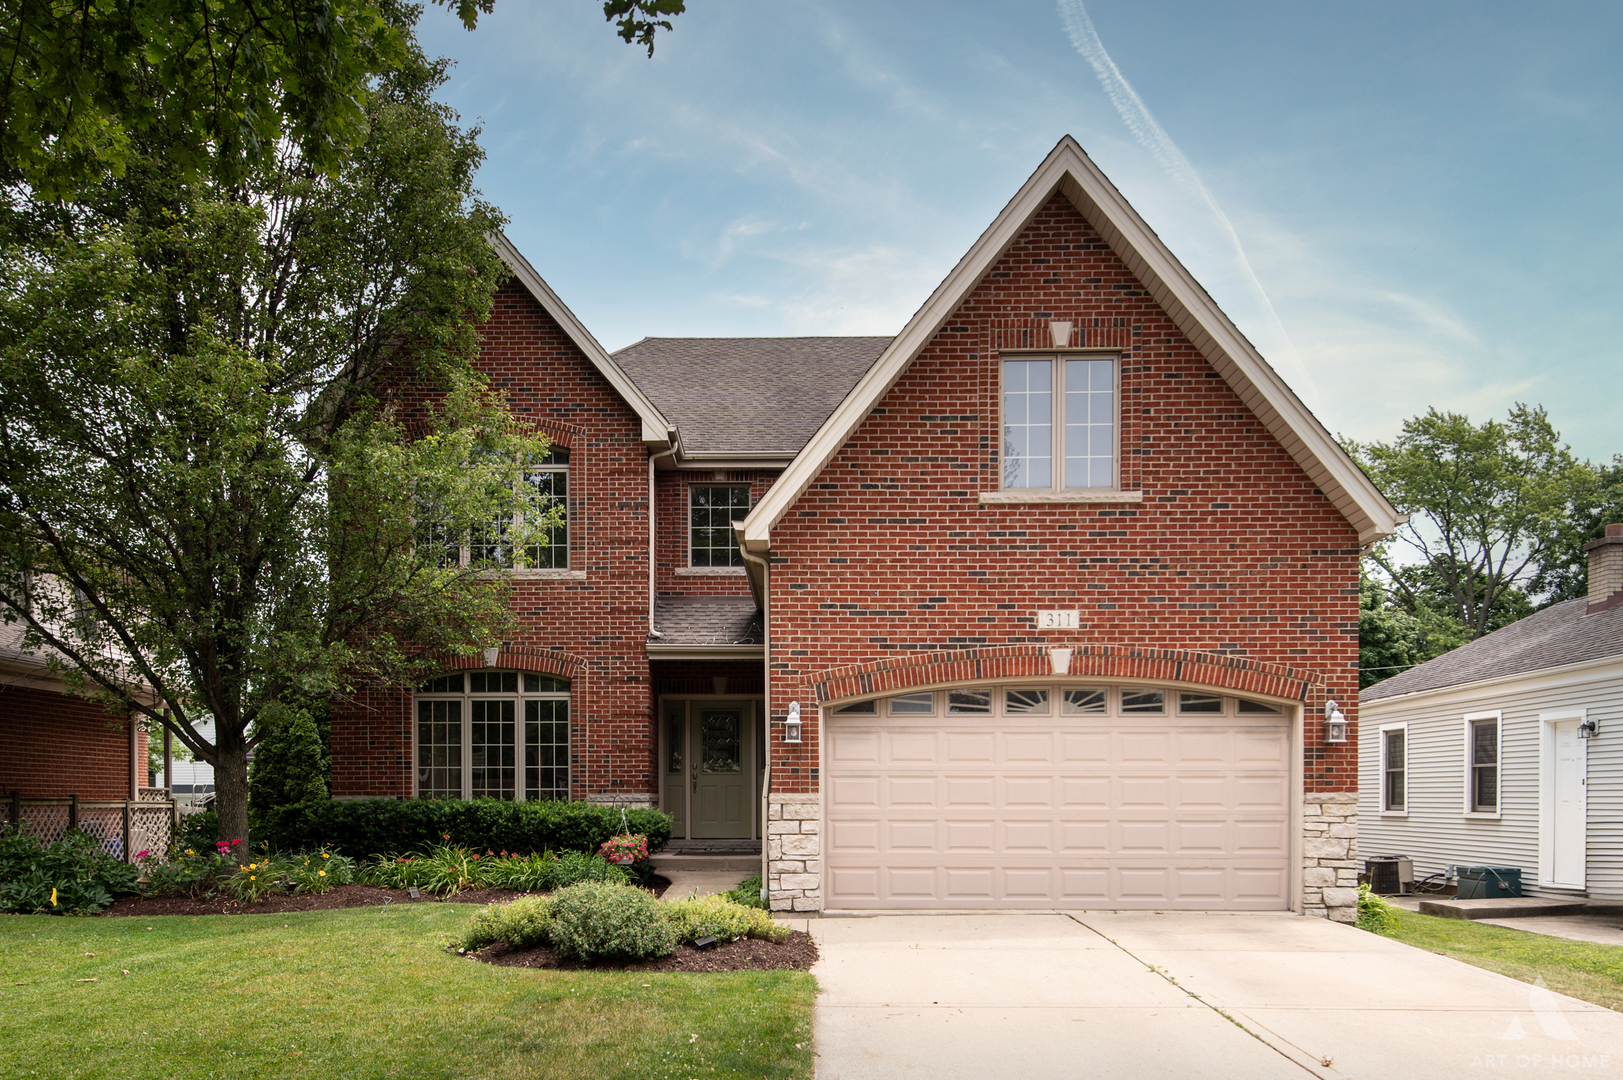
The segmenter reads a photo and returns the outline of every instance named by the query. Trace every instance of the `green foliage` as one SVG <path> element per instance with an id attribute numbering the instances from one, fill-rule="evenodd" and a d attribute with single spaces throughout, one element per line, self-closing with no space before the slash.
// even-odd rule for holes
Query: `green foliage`
<path id="1" fill-rule="evenodd" d="M 0 831 L 0 913 L 95 914 L 121 895 L 137 893 L 138 870 L 107 853 L 94 838 L 78 831 L 48 845 L 14 830 Z"/>
<path id="2" fill-rule="evenodd" d="M 760 897 L 763 884 L 761 875 L 757 874 L 746 879 L 733 889 L 719 895 L 735 903 L 748 907 L 766 909 L 767 903 Z"/>
<path id="3" fill-rule="evenodd" d="M 141 861 L 142 882 L 141 893 L 154 896 L 183 895 L 196 900 L 215 893 L 224 881 L 238 870 L 236 860 L 218 852 L 210 844 L 207 848 L 197 847 L 181 848 L 173 859 L 154 857 Z"/>
<path id="4" fill-rule="evenodd" d="M 1439 614 L 1422 599 L 1418 611 L 1409 611 L 1380 580 L 1364 571 L 1360 575 L 1360 690 L 1463 644 L 1467 639 L 1463 627 L 1449 616 Z"/>
<path id="5" fill-rule="evenodd" d="M 654 51 L 654 35 L 659 28 L 668 31 L 674 29 L 669 19 L 659 17 L 680 15 L 685 11 L 685 0 L 604 0 L 603 7 L 606 20 L 616 22 L 616 29 L 623 41 L 646 46 L 648 56 L 652 58 Z"/>
<path id="6" fill-rule="evenodd" d="M 200 852 L 213 850 L 219 835 L 218 818 L 213 810 L 205 810 L 182 815 L 174 840 L 174 845 L 177 851 L 184 851 L 190 849 Z"/>
<path id="7" fill-rule="evenodd" d="M 256 823 L 256 832 L 264 830 L 268 823 L 284 814 L 325 803 L 329 796 L 330 761 L 326 757 L 315 721 L 309 711 L 301 708 L 290 711 L 281 724 L 262 735 L 249 770 L 250 809 Z"/>
<path id="8" fill-rule="evenodd" d="M 673 931 L 661 912 L 661 906 L 652 895 L 638 888 L 597 883 L 581 883 L 555 892 L 551 898 L 549 939 L 560 954 L 585 961 L 608 960 L 634 960 L 668 955 L 677 947 Z"/>
<path id="9" fill-rule="evenodd" d="M 335 887 L 353 883 L 356 879 L 356 868 L 353 860 L 326 850 L 290 857 L 287 861 L 286 878 L 289 886 L 297 892 L 319 895 Z"/>
<path id="10" fill-rule="evenodd" d="M 1368 884 L 1360 884 L 1359 889 L 1357 911 L 1357 927 L 1381 935 L 1390 936 L 1397 931 L 1397 918 L 1394 908 L 1380 896 L 1372 892 Z"/>
<path id="11" fill-rule="evenodd" d="M 465 929 L 453 938 L 453 946 L 471 950 L 499 941 L 504 942 L 516 948 L 526 948 L 548 943 L 551 918 L 551 900 L 545 897 L 526 896 L 476 912 Z"/>
<path id="12" fill-rule="evenodd" d="M 595 852 L 609 837 L 621 831 L 622 810 L 584 802 L 438 799 L 406 800 L 375 799 L 324 803 L 278 822 L 262 836 L 277 850 L 309 850 L 331 844 L 332 850 L 358 859 L 393 852 L 425 851 L 432 846 L 446 843 L 468 848 L 472 852 Z M 631 830 L 648 836 L 650 850 L 657 850 L 670 839 L 671 817 L 655 810 L 631 809 L 623 812 Z"/>
<path id="13" fill-rule="evenodd" d="M 541 891 L 557 889 L 583 881 L 630 884 L 634 877 L 626 868 L 610 864 L 600 857 L 585 852 L 548 853 L 523 855 L 488 851 L 482 855 L 464 847 L 444 844 L 431 846 L 425 854 L 383 855 L 358 870 L 362 881 L 383 888 L 417 887 L 425 891 L 447 896 L 468 888 L 494 888 Z"/>
<path id="14" fill-rule="evenodd" d="M 1623 523 L 1623 454 L 1615 455 L 1611 464 L 1594 467 L 1590 482 L 1579 492 L 1567 528 L 1542 559 L 1529 584 L 1530 591 L 1542 598 L 1542 606 L 1587 596 L 1588 584 L 1586 544 L 1605 536 L 1605 525 Z"/>
<path id="15" fill-rule="evenodd" d="M 732 901 L 723 894 L 665 902 L 660 906 L 679 944 L 690 944 L 700 937 L 711 934 L 724 942 L 746 937 L 780 943 L 788 939 L 791 931 L 787 925 L 776 922 L 767 911 Z"/>
<path id="16" fill-rule="evenodd" d="M 1517 404 L 1504 422 L 1490 420 L 1476 426 L 1464 415 L 1433 410 L 1404 422 L 1402 433 L 1393 443 L 1345 444 L 1353 456 L 1399 510 L 1411 516 L 1395 537 L 1379 545 L 1371 556 L 1412 615 L 1426 607 L 1456 619 L 1472 640 L 1493 629 L 1495 620 L 1530 610 L 1505 596 L 1560 544 L 1577 498 L 1592 482 L 1593 468 L 1575 459 L 1550 423 L 1543 408 Z M 1404 543 L 1418 559 L 1425 573 L 1405 572 L 1406 560 L 1393 557 L 1393 541 Z"/>
<path id="17" fill-rule="evenodd" d="M 290 867 L 287 859 L 268 855 L 258 857 L 240 866 L 220 884 L 221 891 L 241 903 L 258 903 L 273 892 L 281 892 L 287 888 Z"/>

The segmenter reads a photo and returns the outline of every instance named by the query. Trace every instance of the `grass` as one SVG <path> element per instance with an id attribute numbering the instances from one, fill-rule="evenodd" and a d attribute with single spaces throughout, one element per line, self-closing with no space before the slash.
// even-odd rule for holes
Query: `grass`
<path id="1" fill-rule="evenodd" d="M 470 906 L 434 904 L 256 916 L 114 918 L 0 916 L 0 1074 L 7 1077 L 120 1078 L 139 1075 L 190 1078 L 343 1076 L 347 1080 L 393 1077 L 425 1078 L 811 1077 L 812 977 L 800 972 L 671 973 L 550 972 L 490 966 L 445 953 L 439 944 L 472 916 Z"/>
<path id="2" fill-rule="evenodd" d="M 1530 984 L 1541 978 L 1551 990 L 1623 1012 L 1623 947 L 1563 939 L 1469 921 L 1435 917 L 1399 910 L 1395 940 L 1505 975 Z"/>

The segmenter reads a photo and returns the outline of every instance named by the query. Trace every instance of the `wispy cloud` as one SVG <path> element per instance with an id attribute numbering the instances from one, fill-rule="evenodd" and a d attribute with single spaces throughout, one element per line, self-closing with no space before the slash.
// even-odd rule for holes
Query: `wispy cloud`
<path id="1" fill-rule="evenodd" d="M 1074 48 L 1091 64 L 1106 94 L 1135 138 L 1176 182 L 1201 201 L 1210 212 L 1230 246 L 1244 278 L 1272 332 L 1282 349 L 1272 360 L 1312 408 L 1318 405 L 1318 393 L 1313 379 L 1302 362 L 1267 293 L 1254 270 L 1234 226 L 1193 167 L 1118 68 L 1103 45 L 1082 0 L 1057 0 L 1058 10 Z"/>

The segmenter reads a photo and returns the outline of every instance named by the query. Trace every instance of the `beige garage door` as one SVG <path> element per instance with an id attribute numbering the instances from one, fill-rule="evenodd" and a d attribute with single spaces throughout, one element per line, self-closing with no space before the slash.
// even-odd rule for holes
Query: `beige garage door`
<path id="1" fill-rule="evenodd" d="M 1179 716 L 1174 698 L 1162 716 L 1048 716 L 949 715 L 944 693 L 936 695 L 935 716 L 894 716 L 881 702 L 871 716 L 830 716 L 827 726 L 828 908 L 1047 908 L 1282 910 L 1289 901 L 1289 734 L 1284 717 L 1240 716 L 1231 698 L 1218 716 Z"/>

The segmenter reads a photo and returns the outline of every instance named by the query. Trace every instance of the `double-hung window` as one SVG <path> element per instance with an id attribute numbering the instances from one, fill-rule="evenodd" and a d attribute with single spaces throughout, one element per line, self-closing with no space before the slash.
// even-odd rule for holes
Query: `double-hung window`
<path id="1" fill-rule="evenodd" d="M 441 676 L 422 685 L 416 696 L 417 793 L 421 797 L 480 798 L 543 800 L 570 798 L 569 682 L 533 673 L 484 671 Z"/>
<path id="2" fill-rule="evenodd" d="M 567 570 L 570 565 L 568 518 L 569 449 L 553 445 L 544 458 L 523 468 L 522 483 L 528 487 L 512 517 L 477 526 L 462 533 L 432 520 L 433 510 L 425 507 L 423 523 L 418 526 L 419 541 L 426 554 L 442 566 L 470 566 L 477 567 Z M 544 543 L 526 545 L 521 553 L 516 551 L 512 535 L 523 526 L 526 513 L 546 515 L 556 513 L 555 521 L 542 529 Z"/>
<path id="3" fill-rule="evenodd" d="M 1114 489 L 1118 480 L 1117 459 L 1118 374 L 1116 357 L 1015 357 L 1003 360 L 1003 489 L 1059 490 Z"/>
<path id="4" fill-rule="evenodd" d="M 1407 733 L 1406 725 L 1381 728 L 1381 807 L 1383 812 L 1406 813 Z"/>
<path id="5" fill-rule="evenodd" d="M 1469 716 L 1465 717 L 1466 753 L 1467 813 L 1498 814 L 1500 809 L 1499 786 L 1500 733 L 1501 719 L 1498 713 Z"/>
<path id="6" fill-rule="evenodd" d="M 689 566 L 694 567 L 743 567 L 744 562 L 731 524 L 746 518 L 750 508 L 750 488 L 746 485 L 693 485 L 689 487 L 690 506 L 689 529 Z"/>

